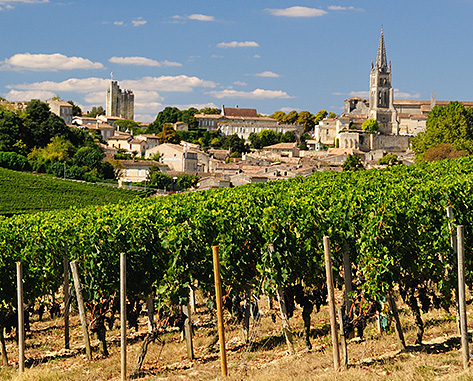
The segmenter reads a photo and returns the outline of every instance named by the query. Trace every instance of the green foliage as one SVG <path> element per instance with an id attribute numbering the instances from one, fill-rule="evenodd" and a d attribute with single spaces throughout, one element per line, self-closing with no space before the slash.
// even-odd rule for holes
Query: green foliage
<path id="1" fill-rule="evenodd" d="M 360 156 L 356 153 L 352 154 L 349 154 L 342 166 L 343 171 L 356 171 L 362 169 L 364 169 Z"/>
<path id="2" fill-rule="evenodd" d="M 273 145 L 278 143 L 279 142 L 279 138 L 277 133 L 273 130 L 263 129 L 262 131 L 257 134 L 259 141 L 260 146 L 263 147 Z"/>
<path id="3" fill-rule="evenodd" d="M 224 149 L 228 149 L 230 148 L 232 153 L 236 152 L 237 153 L 241 155 L 241 154 L 249 151 L 248 147 L 245 145 L 245 141 L 243 139 L 239 138 L 237 134 L 233 134 L 233 135 L 226 137 L 222 145 L 223 150 Z"/>
<path id="4" fill-rule="evenodd" d="M 181 190 L 187 190 L 191 188 L 196 186 L 199 180 L 200 179 L 196 176 L 190 175 L 191 174 L 182 173 L 177 176 L 177 178 L 176 182 L 178 186 Z"/>
<path id="5" fill-rule="evenodd" d="M 367 119 L 364 123 L 363 121 L 362 127 L 363 131 L 370 133 L 375 133 L 379 131 L 379 124 L 377 120 L 375 119 Z"/>
<path id="6" fill-rule="evenodd" d="M 378 164 L 381 165 L 387 165 L 391 166 L 394 165 L 399 164 L 398 157 L 396 154 L 388 154 L 383 157 L 379 159 L 378 160 Z"/>
<path id="7" fill-rule="evenodd" d="M 147 179 L 151 185 L 159 189 L 168 189 L 172 183 L 172 178 L 168 175 L 160 170 L 158 166 L 154 165 L 149 168 Z"/>
<path id="8" fill-rule="evenodd" d="M 72 100 L 66 101 L 73 106 L 73 116 L 82 116 L 82 111 L 80 107 L 81 106 L 76 105 Z"/>
<path id="9" fill-rule="evenodd" d="M 298 118 L 298 114 L 297 111 L 293 110 L 292 109 L 283 119 L 283 123 L 290 124 L 295 124 Z"/>
<path id="10" fill-rule="evenodd" d="M 50 163 L 58 161 L 63 162 L 71 158 L 75 150 L 74 146 L 68 141 L 61 137 L 56 136 L 52 138 L 50 143 L 44 148 L 40 149 L 34 149 L 28 156 L 28 160 L 40 162 L 45 163 Z"/>
<path id="11" fill-rule="evenodd" d="M 71 207 L 84 207 L 88 205 L 101 205 L 115 203 L 121 200 L 130 200 L 141 195 L 135 191 L 127 191 L 120 189 L 96 185 L 70 181 L 66 181 L 54 178 L 48 175 L 36 175 L 25 172 L 18 172 L 0 168 L 0 215 L 6 215 L 38 212 L 43 211 L 62 209 L 68 209 Z M 58 177 L 63 178 L 64 163 L 58 163 L 57 173 Z M 72 177 L 71 168 L 68 164 L 65 171 L 68 176 Z"/>
<path id="12" fill-rule="evenodd" d="M 114 124 L 118 127 L 119 131 L 126 131 L 131 132 L 135 134 L 136 132 L 139 128 L 139 123 L 136 122 L 132 120 L 127 119 L 124 119 L 120 120 L 116 120 Z"/>
<path id="13" fill-rule="evenodd" d="M 283 123 L 284 120 L 286 116 L 286 113 L 282 111 L 277 111 L 270 115 L 271 118 L 278 120 L 278 122 Z"/>
<path id="14" fill-rule="evenodd" d="M 98 146 L 85 146 L 87 147 L 82 147 L 77 150 L 73 157 L 73 164 L 80 167 L 83 167 L 86 172 L 96 168 L 100 167 L 102 161 L 105 157 L 105 155 Z"/>
<path id="15" fill-rule="evenodd" d="M 0 152 L 0 167 L 20 171 L 27 171 L 31 169 L 30 163 L 28 162 L 27 158 L 14 152 Z"/>
<path id="16" fill-rule="evenodd" d="M 435 106 L 428 115 L 425 131 L 412 138 L 411 143 L 412 148 L 416 155 L 416 160 L 422 160 L 424 153 L 429 149 L 444 143 L 450 144 L 456 150 L 462 150 L 473 154 L 473 110 L 470 108 L 465 108 L 462 103 L 455 101 L 445 106 Z"/>
<path id="17" fill-rule="evenodd" d="M 105 115 L 106 111 L 104 110 L 102 106 L 97 106 L 99 107 L 93 106 L 91 110 L 87 113 L 86 114 L 87 117 L 92 117 L 94 118 L 100 115 Z"/>
<path id="18" fill-rule="evenodd" d="M 315 125 L 315 116 L 308 111 L 302 111 L 298 114 L 298 118 L 296 122 L 296 123 L 304 126 L 304 132 L 307 132 L 313 130 Z"/>
<path id="19" fill-rule="evenodd" d="M 165 143 L 169 143 L 178 144 L 180 141 L 179 137 L 174 129 L 172 124 L 166 122 L 163 126 L 162 130 L 163 131 L 158 134 L 157 135 L 159 140 L 161 144 Z"/>

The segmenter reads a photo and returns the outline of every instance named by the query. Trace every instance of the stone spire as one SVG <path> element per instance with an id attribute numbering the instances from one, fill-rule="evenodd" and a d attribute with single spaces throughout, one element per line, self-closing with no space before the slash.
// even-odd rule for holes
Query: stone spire
<path id="1" fill-rule="evenodd" d="M 379 44 L 376 61 L 375 64 L 375 68 L 379 70 L 388 70 L 386 53 L 384 40 L 383 29 L 381 29 L 381 34 Z"/>

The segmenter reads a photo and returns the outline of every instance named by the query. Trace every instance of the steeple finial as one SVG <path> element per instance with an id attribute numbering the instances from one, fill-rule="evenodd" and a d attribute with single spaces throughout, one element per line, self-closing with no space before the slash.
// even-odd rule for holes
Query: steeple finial
<path id="1" fill-rule="evenodd" d="M 379 44 L 375 66 L 378 69 L 388 69 L 386 53 L 384 39 L 383 28 L 381 28 L 381 34 Z"/>

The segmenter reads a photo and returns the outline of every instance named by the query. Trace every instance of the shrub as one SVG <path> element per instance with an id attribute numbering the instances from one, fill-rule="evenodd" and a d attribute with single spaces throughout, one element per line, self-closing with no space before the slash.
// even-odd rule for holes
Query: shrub
<path id="1" fill-rule="evenodd" d="M 15 152 L 0 152 L 0 167 L 15 170 L 22 171 L 26 171 L 31 170 L 31 166 L 27 158 Z"/>

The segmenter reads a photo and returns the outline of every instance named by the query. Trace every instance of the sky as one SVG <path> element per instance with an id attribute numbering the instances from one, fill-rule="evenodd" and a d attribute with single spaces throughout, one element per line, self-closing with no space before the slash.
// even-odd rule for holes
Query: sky
<path id="1" fill-rule="evenodd" d="M 433 90 L 438 100 L 473 100 L 473 22 L 473 0 L 404 0 L 390 1 L 372 0 L 330 1 L 293 0 L 126 0 L 0 0 L 0 95 L 9 100 L 49 99 L 54 96 L 73 101 L 86 112 L 94 106 L 105 106 L 106 91 L 112 75 L 122 89 L 132 89 L 135 95 L 135 121 L 151 122 L 162 109 L 169 106 L 181 109 L 225 106 L 229 107 L 256 108 L 259 113 L 269 115 L 276 111 L 309 111 L 315 114 L 319 109 L 341 114 L 344 99 L 357 95 L 367 98 L 371 61 L 375 60 L 381 31 L 383 28 L 388 60 L 392 61 L 392 82 L 396 99 L 430 99 Z"/>

